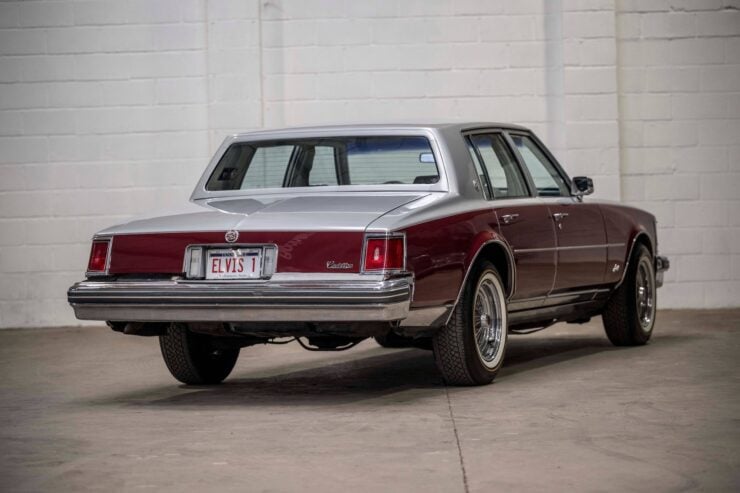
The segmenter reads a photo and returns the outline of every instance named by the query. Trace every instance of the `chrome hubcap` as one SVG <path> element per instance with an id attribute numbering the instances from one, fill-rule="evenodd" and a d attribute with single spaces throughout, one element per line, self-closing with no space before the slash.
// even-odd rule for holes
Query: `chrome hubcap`
<path id="1" fill-rule="evenodd" d="M 650 328 L 654 317 L 655 308 L 654 303 L 655 282 L 652 274 L 651 267 L 648 261 L 642 260 L 638 266 L 636 278 L 636 303 L 638 319 L 642 328 L 646 330 Z"/>
<path id="2" fill-rule="evenodd" d="M 475 295 L 473 319 L 474 335 L 478 351 L 482 359 L 487 366 L 495 366 L 498 362 L 504 336 L 504 325 L 502 317 L 503 308 L 501 295 L 498 288 L 491 277 L 484 277 L 479 284 Z"/>

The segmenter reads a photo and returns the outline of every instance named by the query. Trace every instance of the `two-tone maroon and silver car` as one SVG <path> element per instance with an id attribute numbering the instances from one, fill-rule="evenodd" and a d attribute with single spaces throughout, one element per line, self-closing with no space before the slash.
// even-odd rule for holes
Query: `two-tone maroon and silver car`
<path id="1" fill-rule="evenodd" d="M 601 314 L 608 338 L 616 345 L 639 345 L 648 342 L 656 320 L 656 293 L 669 262 L 658 255 L 655 216 L 636 208 L 583 198 L 594 190 L 590 178 L 569 178 L 543 144 L 526 128 L 507 124 L 473 123 L 468 124 L 338 126 L 253 132 L 227 138 L 198 183 L 187 207 L 177 214 L 131 221 L 99 232 L 93 239 L 86 279 L 70 288 L 67 296 L 79 319 L 106 321 L 112 329 L 128 334 L 158 336 L 164 360 L 174 377 L 187 384 L 217 383 L 227 378 L 242 347 L 294 338 L 307 348 L 328 350 L 345 349 L 371 336 L 384 346 L 414 346 L 432 348 L 440 372 L 449 384 L 483 384 L 491 382 L 503 364 L 508 333 L 526 332 L 561 321 L 582 322 Z"/>

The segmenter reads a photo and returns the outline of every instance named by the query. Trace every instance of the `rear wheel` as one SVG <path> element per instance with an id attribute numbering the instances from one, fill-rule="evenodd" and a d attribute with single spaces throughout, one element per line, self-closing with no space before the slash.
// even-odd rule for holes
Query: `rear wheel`
<path id="1" fill-rule="evenodd" d="M 224 380 L 231 372 L 237 360 L 239 353 L 239 348 L 222 348 L 217 345 L 214 337 L 189 331 L 184 324 L 172 324 L 168 329 L 166 335 L 159 336 L 160 348 L 167 367 L 172 375 L 181 382 L 192 385 L 217 384 Z"/>
<path id="2" fill-rule="evenodd" d="M 602 316 L 605 331 L 612 344 L 619 346 L 625 346 L 644 345 L 649 341 L 654 327 L 656 310 L 656 286 L 654 265 L 652 256 L 647 248 L 643 245 L 637 245 L 633 256 L 630 260 L 624 281 L 608 301 Z"/>
<path id="3" fill-rule="evenodd" d="M 504 285 L 495 267 L 489 262 L 482 262 L 467 282 L 460 300 L 448 325 L 437 332 L 433 339 L 433 347 L 436 363 L 446 382 L 453 385 L 482 385 L 492 382 L 503 363 L 507 341 L 507 311 Z"/>

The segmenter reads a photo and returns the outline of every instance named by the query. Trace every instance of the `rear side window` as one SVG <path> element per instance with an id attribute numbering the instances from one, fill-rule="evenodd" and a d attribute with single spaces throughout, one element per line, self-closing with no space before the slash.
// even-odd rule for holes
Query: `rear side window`
<path id="1" fill-rule="evenodd" d="M 489 192 L 495 198 L 512 198 L 525 197 L 529 195 L 523 175 L 501 134 L 477 134 L 469 137 L 469 141 L 472 145 L 483 163 L 489 186 Z"/>
<path id="2" fill-rule="evenodd" d="M 241 184 L 241 189 L 254 188 L 270 188 L 281 187 L 287 170 L 287 165 L 294 150 L 294 146 L 276 146 L 272 147 L 256 148 L 252 155 L 250 166 L 247 167 L 245 177 Z"/>
<path id="3" fill-rule="evenodd" d="M 233 144 L 220 160 L 207 182 L 206 189 L 210 191 L 265 188 L 352 185 L 391 185 L 430 184 L 437 183 L 440 177 L 435 157 L 429 142 L 425 137 L 409 136 L 390 136 L 386 137 L 348 137 L 244 143 Z"/>
<path id="4" fill-rule="evenodd" d="M 335 155 L 335 148 L 330 146 L 316 146 L 313 158 L 313 165 L 309 177 L 309 186 L 316 186 L 339 185 Z"/>

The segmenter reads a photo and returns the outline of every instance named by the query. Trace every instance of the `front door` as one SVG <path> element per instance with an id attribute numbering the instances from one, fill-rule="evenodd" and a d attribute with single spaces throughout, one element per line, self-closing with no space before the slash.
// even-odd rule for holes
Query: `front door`
<path id="1" fill-rule="evenodd" d="M 602 213 L 597 205 L 584 203 L 572 196 L 569 183 L 553 159 L 536 140 L 526 134 L 512 133 L 510 137 L 526 168 L 541 200 L 548 208 L 557 239 L 556 246 L 557 270 L 551 296 L 556 296 L 567 292 L 587 289 L 604 283 L 604 271 L 607 258 L 606 234 Z"/>
<path id="2" fill-rule="evenodd" d="M 580 289 L 584 289 L 604 284 L 604 271 L 607 258 L 606 235 L 603 218 L 598 205 L 579 202 L 575 198 L 556 200 L 548 206 L 556 228 L 558 253 L 557 264 L 557 272 L 553 294 Z"/>

